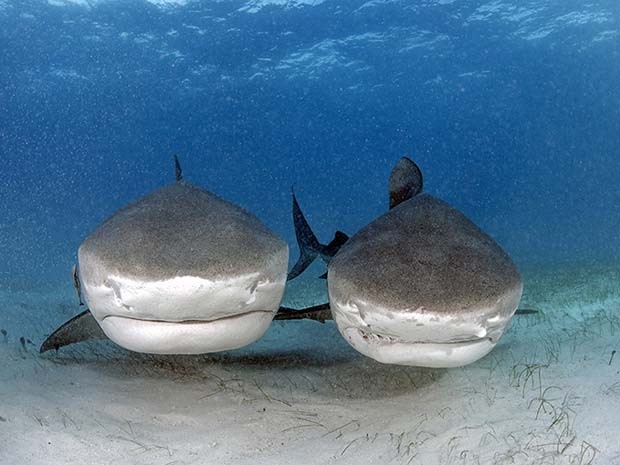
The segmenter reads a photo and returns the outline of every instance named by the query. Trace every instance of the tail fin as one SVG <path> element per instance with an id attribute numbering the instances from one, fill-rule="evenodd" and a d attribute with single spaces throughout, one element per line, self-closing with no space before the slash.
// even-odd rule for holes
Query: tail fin
<path id="1" fill-rule="evenodd" d="M 293 219 L 296 237 L 300 252 L 300 256 L 288 276 L 287 280 L 291 280 L 300 275 L 319 255 L 322 247 L 309 225 L 305 217 L 298 204 L 294 191 L 292 192 L 293 204 Z"/>
<path id="2" fill-rule="evenodd" d="M 341 231 L 337 230 L 334 235 L 334 237 L 330 243 L 324 248 L 324 254 L 330 257 L 330 258 L 334 256 L 344 244 L 349 240 L 349 236 Z"/>
<path id="3" fill-rule="evenodd" d="M 300 208 L 295 195 L 293 191 L 293 218 L 296 236 L 300 252 L 300 257 L 289 274 L 287 280 L 291 280 L 298 276 L 310 266 L 318 256 L 328 265 L 331 259 L 339 250 L 349 238 L 346 234 L 339 230 L 334 234 L 334 238 L 326 245 L 320 243 L 314 234 Z"/>

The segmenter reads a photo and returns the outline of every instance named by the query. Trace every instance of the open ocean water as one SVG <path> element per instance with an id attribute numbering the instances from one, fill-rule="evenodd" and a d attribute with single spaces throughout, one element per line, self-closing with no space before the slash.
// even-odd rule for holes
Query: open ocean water
<path id="1" fill-rule="evenodd" d="M 303 0 L 0 0 L 0 329 L 0 352 L 6 372 L 0 380 L 0 463 L 260 463 L 453 463 L 620 464 L 620 354 L 620 293 L 620 5 L 619 1 Z M 291 216 L 292 186 L 318 238 L 327 243 L 337 228 L 351 235 L 387 210 L 389 172 L 402 155 L 415 160 L 424 173 L 425 190 L 460 209 L 507 250 L 525 276 L 524 306 L 542 310 L 540 315 L 513 323 L 504 343 L 472 368 L 432 371 L 380 365 L 346 347 L 332 323 L 275 323 L 262 341 L 236 352 L 193 358 L 137 356 L 105 342 L 69 349 L 57 357 L 37 355 L 38 344 L 63 321 L 78 312 L 70 273 L 81 241 L 115 210 L 174 179 L 172 156 L 177 154 L 187 179 L 249 210 L 290 244 L 292 264 L 298 255 Z M 284 303 L 302 307 L 326 300 L 322 264 L 288 288 Z"/>

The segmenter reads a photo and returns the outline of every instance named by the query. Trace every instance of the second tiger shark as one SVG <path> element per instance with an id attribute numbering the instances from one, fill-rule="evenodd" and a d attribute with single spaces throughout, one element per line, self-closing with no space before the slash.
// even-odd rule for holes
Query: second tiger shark
<path id="1" fill-rule="evenodd" d="M 294 198 L 293 215 L 301 256 L 295 269 L 299 275 L 311 262 L 311 258 L 321 257 L 328 265 L 327 281 L 331 313 L 343 337 L 359 352 L 383 363 L 432 367 L 455 367 L 472 363 L 487 354 L 497 343 L 517 309 L 523 290 L 522 278 L 512 260 L 495 241 L 458 210 L 443 201 L 423 192 L 423 178 L 419 167 L 408 158 L 402 158 L 393 169 L 390 179 L 390 210 L 363 228 L 340 246 L 329 249 L 320 245 Z M 328 319 L 324 305 L 316 310 L 323 320 Z"/>

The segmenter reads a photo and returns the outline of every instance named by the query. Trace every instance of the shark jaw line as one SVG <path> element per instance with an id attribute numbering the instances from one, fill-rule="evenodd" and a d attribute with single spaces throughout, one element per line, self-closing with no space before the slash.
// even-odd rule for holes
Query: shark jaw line
<path id="1" fill-rule="evenodd" d="M 109 318 L 114 318 L 131 320 L 139 322 L 153 323 L 155 324 L 159 323 L 166 324 L 207 324 L 224 320 L 238 319 L 245 316 L 258 313 L 266 313 L 274 315 L 276 314 L 271 311 L 266 311 L 257 310 L 248 312 L 206 320 L 197 319 L 179 320 L 153 319 L 132 317 L 121 315 L 106 315 L 101 319 L 100 323 Z"/>
<path id="2" fill-rule="evenodd" d="M 370 344 L 382 344 L 386 345 L 399 343 L 400 344 L 440 344 L 444 345 L 476 343 L 484 340 L 488 340 L 494 343 L 498 342 L 491 337 L 475 337 L 467 339 L 463 338 L 458 340 L 437 342 L 431 341 L 408 341 L 404 339 L 371 331 L 370 329 L 354 328 L 349 328 L 348 331 L 355 330 L 359 332 L 360 337 Z"/>
<path id="3" fill-rule="evenodd" d="M 251 311 L 232 316 L 228 316 L 210 320 L 194 320 L 172 321 L 141 319 L 123 316 L 110 315 L 98 321 L 105 334 L 115 343 L 126 349 L 137 352 L 155 354 L 199 354 L 219 352 L 239 348 L 256 341 L 266 332 L 270 325 L 275 313 L 270 311 Z"/>
<path id="4" fill-rule="evenodd" d="M 381 363 L 434 368 L 450 368 L 463 366 L 472 363 L 481 358 L 492 350 L 496 343 L 491 337 L 485 337 L 466 340 L 442 342 L 422 341 L 407 341 L 389 336 L 384 336 L 355 327 L 351 327 L 340 330 L 346 340 L 359 352 Z"/>

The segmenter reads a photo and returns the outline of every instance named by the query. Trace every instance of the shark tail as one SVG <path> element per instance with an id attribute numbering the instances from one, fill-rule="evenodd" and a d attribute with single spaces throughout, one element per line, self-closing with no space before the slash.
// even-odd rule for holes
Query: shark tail
<path id="1" fill-rule="evenodd" d="M 293 219 L 296 237 L 300 252 L 300 256 L 287 277 L 287 280 L 291 280 L 303 273 L 314 261 L 320 254 L 324 247 L 318 240 L 307 221 L 300 207 L 293 190 L 292 194 L 293 204 Z"/>
<path id="2" fill-rule="evenodd" d="M 300 252 L 300 256 L 288 276 L 287 280 L 291 280 L 303 273 L 314 261 L 315 259 L 320 257 L 328 266 L 331 259 L 348 240 L 349 236 L 341 231 L 336 231 L 332 240 L 326 245 L 320 243 L 307 221 L 299 205 L 294 192 L 292 193 L 293 203 L 293 219 L 296 237 Z"/>

